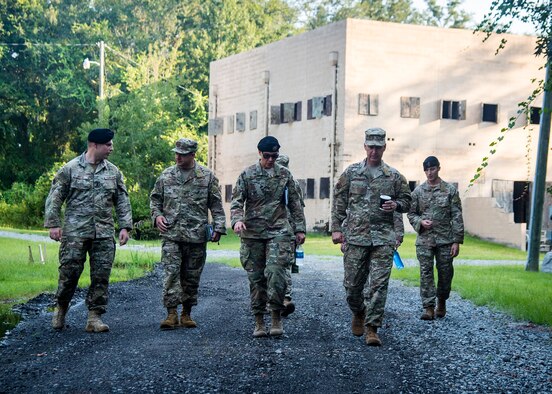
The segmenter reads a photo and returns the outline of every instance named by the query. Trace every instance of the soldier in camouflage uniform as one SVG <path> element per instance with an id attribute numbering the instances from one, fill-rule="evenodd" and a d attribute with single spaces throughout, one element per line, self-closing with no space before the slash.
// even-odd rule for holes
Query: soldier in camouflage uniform
<path id="1" fill-rule="evenodd" d="M 53 329 L 62 329 L 65 325 L 65 317 L 83 269 L 87 252 L 90 259 L 90 274 L 91 282 L 86 299 L 86 304 L 89 309 L 86 332 L 104 332 L 109 330 L 108 325 L 102 322 L 100 316 L 105 313 L 108 301 L 108 284 L 115 253 L 113 210 L 115 208 L 120 229 L 119 240 L 120 245 L 125 245 L 129 238 L 128 232 L 132 227 L 132 218 L 130 202 L 121 173 L 118 168 L 107 160 L 113 149 L 112 139 L 114 134 L 110 129 L 93 129 L 88 136 L 88 148 L 86 152 L 72 160 L 60 169 L 53 180 L 45 206 L 45 227 L 49 228 L 50 239 L 62 242 L 58 253 L 60 262 L 58 288 L 56 295 L 57 306 L 52 322 Z M 65 202 L 65 217 L 62 230 L 61 208 Z"/>
<path id="2" fill-rule="evenodd" d="M 292 254 L 291 258 L 290 267 L 286 271 L 286 287 L 284 301 L 284 309 L 281 313 L 281 316 L 286 317 L 295 311 L 295 305 L 292 299 L 292 279 L 291 275 L 292 271 L 294 272 L 298 272 L 298 267 L 296 263 L 295 253 L 294 253 L 296 246 L 295 240 L 292 240 Z M 289 162 L 289 157 L 286 155 L 280 154 L 276 161 L 278 165 L 288 168 Z M 297 191 L 299 194 L 302 207 L 304 208 L 305 206 L 301 189 L 297 181 L 295 181 L 295 184 Z M 288 217 L 293 228 L 295 233 L 295 225 L 292 221 L 292 219 L 288 208 Z"/>
<path id="3" fill-rule="evenodd" d="M 161 322 L 160 328 L 164 330 L 178 327 L 193 328 L 198 325 L 191 317 L 191 308 L 197 304 L 198 287 L 206 259 L 206 245 L 208 241 L 218 242 L 222 234 L 226 234 L 225 217 L 218 180 L 212 172 L 195 161 L 195 154 L 198 146 L 197 142 L 189 139 L 179 139 L 174 149 L 176 165 L 169 167 L 159 176 L 150 195 L 150 206 L 153 223 L 159 230 L 163 239 L 162 246 L 162 262 L 164 269 L 163 303 L 168 312 L 167 318 Z M 214 223 L 212 234 L 211 225 L 207 223 L 210 210 Z M 179 323 L 177 308 L 181 303 L 183 307 Z"/>
<path id="4" fill-rule="evenodd" d="M 335 187 L 332 211 L 332 239 L 334 243 L 346 243 L 344 250 L 344 284 L 347 294 L 347 302 L 353 314 L 352 331 L 355 336 L 363 336 L 366 327 L 366 344 L 380 347 L 381 343 L 376 331 L 382 324 L 388 284 L 392 266 L 393 252 L 397 241 L 394 226 L 394 212 L 404 213 L 409 211 L 411 200 L 410 191 L 405 178 L 399 172 L 382 161 L 382 157 L 386 147 L 384 130 L 380 128 L 371 128 L 365 131 L 365 149 L 368 157 L 361 162 L 349 166 L 340 177 Z M 380 195 L 387 195 L 393 198 L 380 206 Z"/>
<path id="5" fill-rule="evenodd" d="M 435 156 L 430 156 L 423 161 L 423 166 L 427 181 L 416 187 L 412 194 L 413 199 L 408 218 L 417 233 L 416 246 L 417 257 L 420 263 L 420 292 L 424 311 L 421 317 L 422 320 L 433 320 L 434 316 L 444 317 L 446 313 L 446 302 L 450 294 L 453 275 L 453 258 L 459 254 L 459 244 L 463 243 L 464 231 L 461 202 L 456 188 L 439 177 L 440 163 Z M 438 281 L 437 290 L 435 289 L 434 274 L 434 259 L 438 274 Z M 438 300 L 436 310 L 434 310 L 436 303 L 436 295 Z"/>
<path id="6" fill-rule="evenodd" d="M 267 335 L 263 317 L 267 302 L 272 321 L 270 335 L 277 336 L 284 334 L 281 318 L 281 312 L 284 308 L 284 301 L 286 285 L 286 270 L 288 269 L 293 251 L 291 245 L 293 236 L 297 244 L 305 243 L 305 220 L 301 200 L 291 173 L 285 168 L 275 163 L 280 146 L 276 138 L 269 136 L 261 139 L 257 146 L 260 157 L 259 162 L 247 168 L 241 173 L 233 190 L 231 206 L 231 222 L 233 230 L 241 237 L 240 260 L 249 278 L 252 311 L 255 317 L 254 337 L 262 337 Z M 289 208 L 289 219 L 286 207 Z"/>

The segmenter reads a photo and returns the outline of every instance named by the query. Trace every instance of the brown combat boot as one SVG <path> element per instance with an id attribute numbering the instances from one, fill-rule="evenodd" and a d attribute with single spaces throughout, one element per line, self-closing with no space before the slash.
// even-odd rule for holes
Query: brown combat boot
<path id="1" fill-rule="evenodd" d="M 287 317 L 287 316 L 295 311 L 295 305 L 291 299 L 286 298 L 284 301 L 284 305 L 285 309 L 281 311 L 281 316 L 283 317 Z"/>
<path id="2" fill-rule="evenodd" d="M 283 326 L 281 318 L 281 312 L 282 311 L 279 310 L 275 311 L 271 311 L 271 315 L 272 321 L 270 331 L 270 335 L 273 336 L 279 336 L 283 334 Z"/>
<path id="3" fill-rule="evenodd" d="M 53 315 L 52 320 L 52 327 L 57 330 L 62 330 L 65 326 L 65 318 L 69 308 L 68 306 L 62 306 L 58 304 Z"/>
<path id="4" fill-rule="evenodd" d="M 365 333 L 364 332 L 365 311 L 363 311 L 359 313 L 354 313 L 353 315 L 351 327 L 353 335 L 357 336 L 361 336 Z"/>
<path id="5" fill-rule="evenodd" d="M 180 325 L 185 328 L 195 328 L 197 327 L 197 323 L 191 318 L 191 307 L 185 306 L 184 305 L 181 315 L 180 321 Z"/>
<path id="6" fill-rule="evenodd" d="M 161 330 L 169 330 L 177 328 L 179 324 L 178 319 L 177 309 L 178 308 L 175 307 L 171 308 L 167 308 L 168 314 L 168 316 L 161 322 L 160 327 Z"/>
<path id="7" fill-rule="evenodd" d="M 446 313 L 446 300 L 444 299 L 438 298 L 437 308 L 436 309 L 435 313 L 436 317 L 441 318 L 445 317 Z"/>
<path id="8" fill-rule="evenodd" d="M 427 309 L 426 307 L 420 318 L 422 320 L 434 320 L 434 308 L 432 307 L 428 307 Z"/>
<path id="9" fill-rule="evenodd" d="M 266 329 L 264 321 L 264 317 L 263 314 L 256 314 L 255 317 L 255 328 L 253 334 L 254 337 L 266 337 L 267 335 Z"/>
<path id="10" fill-rule="evenodd" d="M 104 332 L 109 332 L 109 326 L 101 321 L 101 314 L 97 311 L 92 310 L 88 312 L 88 317 L 87 324 L 85 330 L 90 333 L 95 332 L 95 333 Z"/>
<path id="11" fill-rule="evenodd" d="M 382 344 L 377 333 L 377 327 L 373 326 L 367 326 L 367 331 L 365 339 L 367 345 L 372 346 L 381 346 Z"/>

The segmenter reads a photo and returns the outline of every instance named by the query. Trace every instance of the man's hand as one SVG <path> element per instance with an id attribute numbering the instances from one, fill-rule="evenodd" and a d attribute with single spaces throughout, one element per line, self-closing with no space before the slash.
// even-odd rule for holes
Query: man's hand
<path id="1" fill-rule="evenodd" d="M 212 236 L 211 238 L 211 242 L 217 242 L 219 241 L 221 237 L 221 233 L 220 233 L 216 231 L 214 231 Z"/>
<path id="2" fill-rule="evenodd" d="M 457 257 L 459 253 L 459 247 L 460 249 L 459 243 L 453 243 L 451 247 L 451 257 Z"/>
<path id="3" fill-rule="evenodd" d="M 61 240 L 62 234 L 62 229 L 59 227 L 53 227 L 55 228 L 50 228 L 49 232 L 49 236 L 52 240 L 59 241 Z"/>
<path id="4" fill-rule="evenodd" d="M 233 231 L 240 236 L 242 232 L 243 231 L 247 230 L 246 226 L 243 222 L 239 221 L 237 222 L 236 222 L 233 228 Z"/>
<path id="5" fill-rule="evenodd" d="M 155 218 L 155 223 L 160 232 L 163 233 L 167 232 L 168 228 L 168 223 L 165 217 L 163 216 L 159 216 Z"/>
<path id="6" fill-rule="evenodd" d="M 394 212 L 398 206 L 397 202 L 396 202 L 392 200 L 388 200 L 390 201 L 386 201 L 381 207 L 385 212 Z"/>
<path id="7" fill-rule="evenodd" d="M 127 229 L 122 229 L 119 234 L 119 240 L 120 246 L 121 246 L 125 245 L 128 241 L 130 237 L 129 236 Z"/>
<path id="8" fill-rule="evenodd" d="M 433 228 L 432 227 L 433 221 L 429 219 L 424 219 L 421 221 L 421 225 L 425 230 L 429 230 Z"/>
<path id="9" fill-rule="evenodd" d="M 304 232 L 299 232 L 295 234 L 295 241 L 297 245 L 303 244 L 305 241 L 306 236 Z"/>
<path id="10" fill-rule="evenodd" d="M 343 233 L 339 231 L 334 231 L 336 232 L 332 232 L 332 242 L 335 244 L 340 244 L 344 242 L 345 241 Z"/>
<path id="11" fill-rule="evenodd" d="M 397 236 L 396 239 L 395 245 L 395 249 L 396 249 L 401 245 L 403 241 L 403 237 L 401 236 Z"/>

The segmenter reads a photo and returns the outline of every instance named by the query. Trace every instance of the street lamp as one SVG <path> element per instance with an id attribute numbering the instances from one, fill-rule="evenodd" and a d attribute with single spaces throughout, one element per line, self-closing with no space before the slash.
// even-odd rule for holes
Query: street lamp
<path id="1" fill-rule="evenodd" d="M 91 63 L 100 67 L 99 80 L 99 96 L 100 100 L 104 100 L 104 93 L 105 71 L 105 45 L 103 41 L 100 41 L 98 44 L 100 48 L 100 62 L 92 61 L 87 58 L 85 58 L 82 65 L 85 70 L 90 69 Z"/>

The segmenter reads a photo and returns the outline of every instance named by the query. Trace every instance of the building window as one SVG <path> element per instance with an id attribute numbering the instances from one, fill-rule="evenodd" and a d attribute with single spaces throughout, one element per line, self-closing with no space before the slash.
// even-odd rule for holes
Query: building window
<path id="1" fill-rule="evenodd" d="M 270 123 L 273 124 L 279 124 L 281 123 L 280 116 L 280 106 L 278 105 L 276 106 L 271 106 L 270 109 Z"/>
<path id="2" fill-rule="evenodd" d="M 406 118 L 420 118 L 420 97 L 400 97 L 400 105 L 401 117 Z"/>
<path id="3" fill-rule="evenodd" d="M 531 187 L 531 183 L 524 181 L 514 181 L 513 194 L 512 198 L 513 200 L 514 223 L 527 223 L 529 218 L 530 212 L 530 205 L 531 197 L 530 193 Z"/>
<path id="4" fill-rule="evenodd" d="M 320 183 L 319 198 L 321 199 L 325 199 L 329 198 L 330 194 L 330 178 L 328 177 L 322 177 L 324 178 L 320 178 Z"/>
<path id="5" fill-rule="evenodd" d="M 540 124 L 540 116 L 541 108 L 539 107 L 530 107 L 530 124 Z"/>
<path id="6" fill-rule="evenodd" d="M 307 100 L 307 119 L 309 120 L 321 118 L 324 116 L 331 116 L 332 112 L 332 94 L 324 97 L 314 97 L 311 99 Z"/>
<path id="7" fill-rule="evenodd" d="M 297 183 L 298 183 L 301 190 L 301 195 L 304 196 L 306 195 L 307 181 L 304 179 L 296 179 Z"/>
<path id="8" fill-rule="evenodd" d="M 249 120 L 250 130 L 254 130 L 257 129 L 257 112 L 256 110 L 250 112 Z"/>
<path id="9" fill-rule="evenodd" d="M 271 106 L 271 124 L 290 123 L 294 121 L 301 121 L 302 117 L 302 102 L 301 101 L 294 103 L 283 103 L 278 106 Z"/>
<path id="10" fill-rule="evenodd" d="M 236 131 L 241 132 L 245 131 L 245 113 L 241 112 L 240 113 L 236 113 Z"/>
<path id="11" fill-rule="evenodd" d="M 314 192 L 315 186 L 315 180 L 311 178 L 308 178 L 306 184 L 306 191 L 305 198 L 308 199 L 314 199 L 315 197 L 315 190 Z"/>
<path id="12" fill-rule="evenodd" d="M 443 119 L 466 120 L 466 100 L 453 101 L 451 100 L 442 100 L 441 111 L 441 118 Z"/>
<path id="13" fill-rule="evenodd" d="M 232 192 L 233 186 L 231 185 L 225 185 L 225 202 L 231 202 L 232 200 Z"/>
<path id="14" fill-rule="evenodd" d="M 491 104 L 483 103 L 482 110 L 482 122 L 489 122 L 498 123 L 498 104 Z"/>
<path id="15" fill-rule="evenodd" d="M 223 134 L 224 119 L 222 117 L 219 117 L 215 118 L 209 119 L 208 124 L 208 135 L 214 136 Z"/>
<path id="16" fill-rule="evenodd" d="M 379 99 L 379 94 L 366 94 L 360 93 L 359 96 L 358 109 L 358 113 L 361 115 L 375 116 L 378 115 Z"/>
<path id="17" fill-rule="evenodd" d="M 227 130 L 226 130 L 228 134 L 234 133 L 234 116 L 232 115 L 227 117 L 227 123 L 226 121 L 227 126 Z"/>

